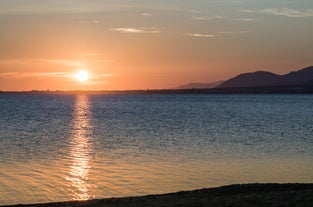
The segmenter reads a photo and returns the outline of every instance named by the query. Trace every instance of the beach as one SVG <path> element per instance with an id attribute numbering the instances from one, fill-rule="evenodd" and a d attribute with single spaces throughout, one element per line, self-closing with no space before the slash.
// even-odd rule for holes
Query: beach
<path id="1" fill-rule="evenodd" d="M 0 207 L 63 207 L 185 207 L 189 206 L 222 207 L 288 206 L 313 207 L 313 40 L 313 1 L 210 0 L 187 1 L 125 0 L 0 0 L 0 114 Z"/>
<path id="2" fill-rule="evenodd" d="M 243 184 L 239 185 L 233 185 L 189 191 L 183 191 L 175 193 L 134 197 L 115 198 L 97 199 L 86 201 L 73 201 L 56 203 L 21 205 L 15 205 L 9 207 L 64 207 L 90 207 L 123 207 L 170 207 L 205 206 L 214 206 L 225 207 L 246 206 L 252 207 L 265 206 L 282 206 L 286 207 L 293 206 L 309 207 L 313 206 L 313 184 Z"/>

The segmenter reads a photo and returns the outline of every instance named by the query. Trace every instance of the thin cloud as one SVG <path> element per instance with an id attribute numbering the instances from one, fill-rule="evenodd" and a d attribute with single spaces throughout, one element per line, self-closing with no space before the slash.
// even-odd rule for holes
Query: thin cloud
<path id="1" fill-rule="evenodd" d="M 191 13 L 198 14 L 203 13 L 201 11 L 197 10 L 186 10 Z"/>
<path id="2" fill-rule="evenodd" d="M 193 33 L 189 33 L 185 35 L 188 35 L 186 36 L 194 37 L 209 38 L 215 38 L 216 36 L 217 35 L 209 34 L 205 34 Z"/>
<path id="3" fill-rule="evenodd" d="M 190 18 L 193 20 L 200 20 L 198 21 L 205 20 L 213 20 L 222 19 L 225 17 L 217 15 L 215 16 L 204 17 L 202 16 L 194 16 Z"/>
<path id="4" fill-rule="evenodd" d="M 124 33 L 138 33 L 136 34 L 143 33 L 160 33 L 160 31 L 156 30 L 149 30 L 134 28 L 113 28 L 111 29 L 110 30 L 110 31 L 114 31 Z"/>
<path id="5" fill-rule="evenodd" d="M 288 8 L 266 8 L 268 9 L 258 10 L 240 10 L 241 12 L 250 13 L 257 13 L 274 15 L 279 16 L 284 16 L 294 18 L 312 17 L 313 17 L 313 9 L 309 9 L 303 10 L 302 11 Z"/>
<path id="6" fill-rule="evenodd" d="M 69 73 L 67 72 L 49 72 L 47 73 L 38 73 L 35 75 L 44 76 L 42 75 L 47 76 L 53 76 L 57 77 L 62 76 L 64 77 L 69 75 Z"/>
<path id="7" fill-rule="evenodd" d="M 244 34 L 250 32 L 248 31 L 222 31 L 218 32 L 218 34 Z"/>
<path id="8" fill-rule="evenodd" d="M 151 15 L 153 14 L 149 13 L 144 12 L 144 13 L 139 14 L 142 16 L 153 16 Z"/>
<path id="9" fill-rule="evenodd" d="M 93 74 L 93 79 L 100 79 L 109 77 L 116 76 L 116 74 L 109 73 L 106 73 L 102 74 Z"/>
<path id="10" fill-rule="evenodd" d="M 65 59 L 45 59 L 37 58 L 39 59 L 33 58 L 23 58 L 19 59 L 8 59 L 0 60 L 0 65 L 5 64 L 26 64 L 24 63 L 31 64 L 45 63 L 46 62 L 51 63 L 68 66 L 73 67 L 83 67 L 84 65 L 84 64 L 78 61 Z"/>
<path id="11" fill-rule="evenodd" d="M 234 20 L 238 21 L 249 22 L 254 22 L 258 20 L 254 18 L 237 18 Z"/>
<path id="12" fill-rule="evenodd" d="M 96 76 L 103 77 L 110 77 L 115 75 L 113 74 L 99 74 Z"/>
<path id="13" fill-rule="evenodd" d="M 19 79 L 28 78 L 45 77 L 55 78 L 66 77 L 70 77 L 71 75 L 71 73 L 67 72 L 8 72 L 4 73 L 0 73 L 0 77 L 3 77 L 11 79 Z"/>
<path id="14" fill-rule="evenodd" d="M 3 73 L 0 73 L 0 77 L 11 76 L 17 74 L 14 72 L 7 72 Z"/>
<path id="15" fill-rule="evenodd" d="M 0 65 L 18 65 L 25 66 L 25 64 L 37 65 L 39 66 L 43 64 L 45 65 L 48 63 L 53 64 L 55 68 L 60 68 L 60 65 L 69 67 L 68 71 L 50 71 L 46 72 L 36 71 L 6 71 L 0 72 L 0 79 L 14 80 L 29 79 L 62 79 L 75 80 L 75 76 L 78 68 L 85 68 L 83 62 L 67 59 L 53 59 L 31 58 L 23 58 L 21 59 L 6 59 L 0 60 Z M 111 73 L 99 73 L 101 74 L 94 73 L 90 73 L 90 82 L 91 84 L 94 80 L 97 81 L 108 78 L 115 75 Z M 75 54 L 78 55 L 89 55 L 93 56 L 96 55 L 104 55 L 100 53 L 87 53 L 85 54 Z M 106 61 L 104 60 L 95 60 L 98 61 Z"/>
<path id="16" fill-rule="evenodd" d="M 44 62 L 48 62 L 58 64 L 64 65 L 72 67 L 84 67 L 85 65 L 79 61 L 72 60 L 62 59 L 37 59 Z"/>
<path id="17" fill-rule="evenodd" d="M 75 77 L 75 72 L 3 72 L 5 73 L 0 73 L 0 78 L 13 79 L 35 78 L 40 78 L 44 77 L 49 78 L 71 78 Z M 93 79 L 101 79 L 107 77 L 111 77 L 115 75 L 116 74 L 107 73 L 103 73 L 105 74 L 91 74 L 90 78 Z"/>

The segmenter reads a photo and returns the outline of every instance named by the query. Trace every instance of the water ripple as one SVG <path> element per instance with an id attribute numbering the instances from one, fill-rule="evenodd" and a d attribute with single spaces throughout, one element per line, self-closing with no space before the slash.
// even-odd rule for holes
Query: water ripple
<path id="1" fill-rule="evenodd" d="M 168 192 L 223 185 L 234 183 L 261 182 L 313 182 L 313 133 L 312 129 L 313 95 L 291 95 L 209 95 L 62 95 L 17 95 L 9 94 L 0 96 L 0 204 L 33 203 L 72 200 L 83 200 L 91 198 L 130 196 Z"/>

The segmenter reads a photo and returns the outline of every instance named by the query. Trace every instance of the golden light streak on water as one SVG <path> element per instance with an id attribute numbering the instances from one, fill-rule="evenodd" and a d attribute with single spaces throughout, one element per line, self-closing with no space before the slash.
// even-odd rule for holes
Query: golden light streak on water
<path id="1" fill-rule="evenodd" d="M 0 205 L 55 202 L 73 200 L 85 200 L 91 198 L 103 198 L 165 193 L 238 183 L 271 183 L 275 182 L 286 183 L 311 183 L 313 178 L 311 113 L 312 97 L 304 96 L 303 101 L 298 105 L 293 96 L 262 96 L 258 97 L 252 96 L 226 96 L 198 97 L 199 101 L 194 102 L 194 96 L 183 97 L 184 104 L 176 97 L 162 96 L 154 98 L 143 96 L 134 96 L 34 95 L 19 95 L 11 95 L 6 104 L 0 103 L 0 196 Z M 272 98 L 277 100 L 271 105 Z M 268 106 L 274 107 L 268 112 Z M 182 114 L 190 110 L 189 115 Z M 235 118 L 228 114 L 236 114 Z M 239 130 L 238 126 L 246 126 Z M 220 103 L 226 104 L 220 108 Z M 243 109 L 249 110 L 243 113 Z M 212 113 L 210 107 L 214 108 Z M 209 117 L 213 114 L 215 118 Z"/>
<path id="2" fill-rule="evenodd" d="M 70 182 L 70 188 L 73 195 L 73 200 L 85 200 L 95 197 L 90 192 L 90 188 L 92 187 L 89 183 L 90 155 L 92 148 L 91 135 L 92 127 L 90 123 L 90 105 L 89 101 L 88 96 L 84 95 L 78 95 L 76 98 L 75 108 L 73 122 L 71 142 L 70 144 L 71 146 L 70 157 L 72 164 L 69 174 L 66 179 Z"/>

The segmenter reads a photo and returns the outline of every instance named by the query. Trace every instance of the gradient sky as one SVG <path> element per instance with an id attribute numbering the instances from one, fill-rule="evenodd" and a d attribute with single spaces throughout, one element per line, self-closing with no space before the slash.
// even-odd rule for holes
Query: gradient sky
<path id="1" fill-rule="evenodd" d="M 227 79 L 240 73 L 258 70 L 266 70 L 281 74 L 305 67 L 313 64 L 313 0 L 286 1 L 276 0 L 142 0 L 0 0 L 0 90 L 91 90 L 171 88 L 191 82 L 210 82 Z M 74 75 L 78 70 L 87 70 L 90 74 L 90 80 L 82 84 L 74 79 Z"/>

